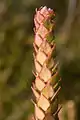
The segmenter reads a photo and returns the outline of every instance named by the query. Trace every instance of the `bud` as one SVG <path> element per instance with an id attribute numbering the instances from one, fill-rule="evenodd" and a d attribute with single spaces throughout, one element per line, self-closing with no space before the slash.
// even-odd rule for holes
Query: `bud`
<path id="1" fill-rule="evenodd" d="M 35 35 L 34 44 L 33 42 L 34 50 L 34 54 L 33 52 L 34 58 L 35 71 L 34 73 L 35 77 L 35 81 L 33 83 L 32 90 L 36 98 L 34 102 L 33 102 L 35 106 L 35 119 L 38 120 L 43 120 L 47 118 L 46 116 L 49 116 L 54 119 L 57 114 L 58 108 L 58 95 L 61 88 L 59 82 L 60 84 L 60 79 L 58 75 L 58 63 L 55 58 L 57 56 L 53 54 L 55 53 L 56 55 L 56 43 L 54 37 L 55 22 L 54 20 L 55 14 L 53 10 L 44 6 L 46 7 L 42 7 L 38 10 L 36 10 L 36 15 L 35 13 L 34 20 L 35 27 L 34 29 Z"/>

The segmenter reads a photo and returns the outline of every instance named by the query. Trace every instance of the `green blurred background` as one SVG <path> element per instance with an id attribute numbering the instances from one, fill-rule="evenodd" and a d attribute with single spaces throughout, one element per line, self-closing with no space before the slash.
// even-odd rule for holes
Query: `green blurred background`
<path id="1" fill-rule="evenodd" d="M 34 28 L 33 19 L 35 12 L 35 8 L 38 8 L 45 5 L 54 9 L 56 13 L 56 29 L 55 31 L 56 37 L 55 39 L 57 43 L 60 63 L 61 63 L 60 69 L 62 78 L 62 98 L 65 100 L 71 100 L 71 99 L 75 101 L 77 106 L 77 116 L 79 115 L 80 109 L 79 104 L 80 106 L 80 0 L 0 0 L 0 120 L 28 120 L 28 116 L 34 111 L 33 106 L 30 100 L 32 96 L 31 86 L 31 82 L 35 79 L 34 78 L 32 74 L 33 58 L 32 54 L 33 50 L 33 46 L 32 45 L 34 39 L 33 26 Z"/>

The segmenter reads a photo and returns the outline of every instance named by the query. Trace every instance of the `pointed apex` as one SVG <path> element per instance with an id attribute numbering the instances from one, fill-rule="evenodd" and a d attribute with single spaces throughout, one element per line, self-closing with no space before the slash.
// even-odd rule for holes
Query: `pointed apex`
<path id="1" fill-rule="evenodd" d="M 39 95 L 37 91 L 32 87 L 31 88 L 34 94 L 37 99 L 39 98 Z"/>

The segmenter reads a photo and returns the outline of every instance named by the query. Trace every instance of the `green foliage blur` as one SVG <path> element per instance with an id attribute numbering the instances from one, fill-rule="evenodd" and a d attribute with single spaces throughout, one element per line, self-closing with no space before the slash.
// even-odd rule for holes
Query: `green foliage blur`
<path id="1" fill-rule="evenodd" d="M 31 84 L 34 79 L 34 78 L 32 74 L 33 62 L 33 58 L 32 54 L 33 52 L 33 48 L 32 44 L 34 39 L 33 26 L 34 28 L 33 19 L 35 12 L 35 8 L 38 8 L 42 6 L 46 6 L 54 9 L 56 13 L 56 37 L 58 33 L 60 33 L 58 38 L 57 36 L 56 39 L 58 45 L 58 49 L 60 53 L 59 55 L 59 59 L 61 63 L 62 86 L 64 95 L 66 93 L 65 99 L 73 99 L 76 101 L 77 105 L 79 104 L 80 105 L 79 99 L 80 99 L 80 63 L 80 33 L 80 4 L 79 0 L 76 8 L 76 13 L 75 18 L 71 24 L 71 28 L 70 29 L 69 34 L 67 34 L 65 24 L 63 24 L 66 19 L 68 15 L 67 13 L 68 9 L 68 0 L 0 0 L 0 120 L 28 120 L 28 118 L 29 114 L 33 113 L 33 106 L 30 101 L 31 97 L 32 97 Z M 64 38 L 64 40 L 63 41 L 64 36 L 68 36 L 66 43 Z"/>

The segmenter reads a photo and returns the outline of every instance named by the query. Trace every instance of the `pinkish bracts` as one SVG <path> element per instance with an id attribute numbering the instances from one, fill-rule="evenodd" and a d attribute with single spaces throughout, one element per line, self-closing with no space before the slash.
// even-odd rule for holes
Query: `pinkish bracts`
<path id="1" fill-rule="evenodd" d="M 33 100 L 33 102 L 35 106 L 35 120 L 45 120 L 46 117 L 49 113 L 51 117 L 51 118 L 55 118 L 55 116 L 57 116 L 58 105 L 58 101 L 56 104 L 56 106 L 53 106 L 55 110 L 54 112 L 52 109 L 52 104 L 56 102 L 57 100 L 57 97 L 59 93 L 61 86 L 60 88 L 59 83 L 59 81 L 56 81 L 58 74 L 58 64 L 54 57 L 53 58 L 53 54 L 56 50 L 56 44 L 54 38 L 53 40 L 54 32 L 53 34 L 55 24 L 54 20 L 55 14 L 53 10 L 45 6 L 40 8 L 37 10 L 36 8 L 36 13 L 34 17 L 35 31 L 35 37 L 33 45 L 34 47 L 34 56 L 35 72 L 33 72 L 36 78 L 35 79 L 32 86 L 32 90 L 35 96 L 35 103 Z M 56 88 L 55 90 L 56 86 L 59 86 L 57 90 Z"/>

